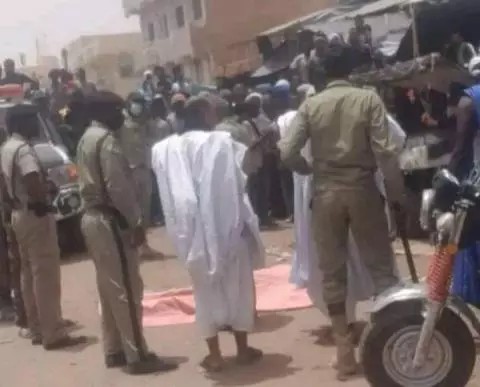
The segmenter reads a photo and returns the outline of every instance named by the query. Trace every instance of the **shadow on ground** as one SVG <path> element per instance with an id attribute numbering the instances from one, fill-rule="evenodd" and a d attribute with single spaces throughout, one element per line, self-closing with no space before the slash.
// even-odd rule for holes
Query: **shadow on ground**
<path id="1" fill-rule="evenodd" d="M 87 347 L 95 345 L 99 343 L 99 341 L 98 337 L 92 336 L 87 336 L 86 338 L 86 342 L 82 344 L 72 347 L 57 350 L 56 352 L 61 352 L 78 353 L 83 352 Z"/>
<path id="2" fill-rule="evenodd" d="M 272 332 L 280 329 L 288 325 L 294 320 L 293 316 L 276 313 L 270 313 L 266 314 L 260 314 L 255 327 L 254 334 Z"/>
<path id="3" fill-rule="evenodd" d="M 301 368 L 291 367 L 292 357 L 282 354 L 265 354 L 262 360 L 251 366 L 240 366 L 235 363 L 234 358 L 226 358 L 226 367 L 223 372 L 216 374 L 208 374 L 208 378 L 214 382 L 216 386 L 240 386 L 255 385 L 268 380 L 280 379 L 295 374 Z"/>

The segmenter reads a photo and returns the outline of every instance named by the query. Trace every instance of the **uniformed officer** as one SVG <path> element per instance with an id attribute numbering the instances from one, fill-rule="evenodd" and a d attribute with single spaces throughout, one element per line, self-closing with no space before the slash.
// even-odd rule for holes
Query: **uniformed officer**
<path id="1" fill-rule="evenodd" d="M 102 310 L 102 327 L 106 367 L 124 367 L 125 372 L 132 374 L 149 373 L 174 369 L 176 365 L 170 364 L 147 352 L 142 329 L 142 308 L 143 284 L 139 270 L 139 263 L 136 248 L 145 241 L 145 233 L 141 208 L 134 188 L 131 182 L 132 171 L 124 154 L 118 136 L 124 123 L 123 107 L 125 102 L 113 93 L 102 91 L 87 98 L 88 109 L 92 122 L 80 141 L 77 151 L 80 187 L 86 210 L 82 220 L 82 230 L 89 250 L 95 264 L 97 275 L 97 284 Z"/>
<path id="2" fill-rule="evenodd" d="M 74 346 L 86 342 L 86 337 L 69 337 L 65 331 L 65 325 L 62 319 L 61 304 L 60 255 L 57 238 L 56 225 L 50 201 L 49 188 L 45 175 L 30 141 L 39 135 L 39 127 L 36 108 L 27 104 L 19 104 L 9 109 L 6 119 L 7 126 L 11 136 L 4 145 L 1 152 L 1 167 L 7 191 L 13 206 L 12 217 L 12 227 L 17 240 L 22 263 L 22 288 L 28 323 L 32 339 L 32 344 L 37 345 L 43 344 L 45 349 L 50 350 Z"/>
<path id="3" fill-rule="evenodd" d="M 351 229 L 361 256 L 370 272 L 377 294 L 396 284 L 398 279 L 395 273 L 394 258 L 390 243 L 383 199 L 375 183 L 374 174 L 379 166 L 385 177 L 388 200 L 397 206 L 403 202 L 403 178 L 397 163 L 396 146 L 391 140 L 388 129 L 385 106 L 375 91 L 356 88 L 347 81 L 351 70 L 348 49 L 340 48 L 331 52 L 326 56 L 325 67 L 330 82 L 324 91 L 304 102 L 286 136 L 279 144 L 283 161 L 299 173 L 308 174 L 313 170 L 314 182 L 313 218 L 315 239 L 318 247 L 321 269 L 324 274 L 323 293 L 331 318 L 337 344 L 338 378 L 342 381 L 357 371 L 352 335 L 348 327 L 345 307 L 347 283 L 348 236 Z M 310 138 L 312 146 L 313 168 L 301 155 L 301 150 Z"/>
<path id="4" fill-rule="evenodd" d="M 143 224 L 146 228 L 151 225 L 151 198 L 152 192 L 151 157 L 151 136 L 149 132 L 150 127 L 149 122 L 149 116 L 146 101 L 144 97 L 141 93 L 135 92 L 129 95 L 127 99 L 125 111 L 125 122 L 119 133 L 122 148 L 131 169 L 133 179 L 142 210 Z M 162 258 L 161 253 L 155 251 L 149 247 L 147 239 L 139 248 L 141 257 L 146 258 Z"/>

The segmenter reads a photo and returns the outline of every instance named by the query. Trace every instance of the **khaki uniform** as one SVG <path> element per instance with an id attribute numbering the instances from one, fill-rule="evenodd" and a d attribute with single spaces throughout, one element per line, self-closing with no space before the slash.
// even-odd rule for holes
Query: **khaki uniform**
<path id="1" fill-rule="evenodd" d="M 60 254 L 57 237 L 56 223 L 53 215 L 49 214 L 43 217 L 38 217 L 31 211 L 27 209 L 28 197 L 21 178 L 31 173 L 42 173 L 40 165 L 32 147 L 19 134 L 14 134 L 3 146 L 1 154 L 1 167 L 8 192 L 15 202 L 12 214 L 12 227 L 17 240 L 22 264 L 22 288 L 26 313 L 30 330 L 34 336 L 41 336 L 44 345 L 52 344 L 67 335 L 62 327 L 61 306 Z"/>
<path id="2" fill-rule="evenodd" d="M 124 250 L 128 262 L 129 276 L 137 312 L 138 324 L 142 327 L 142 308 L 143 284 L 139 271 L 139 263 L 136 250 L 131 243 L 131 230 L 141 223 L 142 215 L 135 190 L 131 183 L 131 171 L 125 157 L 119 140 L 98 123 L 86 130 L 78 146 L 78 165 L 81 194 L 86 206 L 86 211 L 82 220 L 82 229 L 87 245 L 96 267 L 98 292 L 102 309 L 102 327 L 105 355 L 124 352 L 129 363 L 137 362 L 139 358 L 129 313 L 129 307 L 123 281 L 119 251 L 112 232 L 110 220 L 112 215 L 106 208 L 115 209 L 126 224 L 121 232 Z M 100 161 L 105 181 L 101 183 L 97 155 L 97 147 L 102 138 L 105 138 L 100 151 Z M 102 183 L 106 188 L 107 199 L 103 196 Z M 143 350 L 147 351 L 145 344 L 142 340 Z"/>
<path id="3" fill-rule="evenodd" d="M 123 127 L 120 132 L 120 138 L 121 146 L 131 169 L 136 192 L 141 205 L 142 213 L 142 218 L 145 226 L 150 225 L 151 211 L 151 199 L 153 187 L 151 168 L 151 152 L 155 135 L 155 130 L 152 134 L 152 126 L 147 123 L 139 122 L 127 116 Z"/>
<path id="4" fill-rule="evenodd" d="M 314 233 L 320 256 L 320 265 L 324 275 L 323 285 L 325 301 L 329 306 L 345 302 L 347 285 L 348 234 L 351 229 L 361 256 L 369 270 L 378 294 L 398 282 L 394 268 L 394 259 L 388 233 L 388 227 L 383 200 L 374 180 L 374 174 L 379 166 L 385 177 L 388 199 L 393 202 L 402 200 L 403 194 L 403 179 L 397 163 L 396 147 L 391 140 L 388 130 L 385 107 L 375 91 L 356 88 L 346 81 L 331 82 L 322 93 L 307 100 L 301 107 L 287 135 L 279 144 L 284 162 L 293 169 L 304 174 L 310 173 L 313 167 L 314 183 L 313 219 Z M 313 166 L 307 164 L 300 153 L 305 144 L 310 138 L 312 146 Z"/>

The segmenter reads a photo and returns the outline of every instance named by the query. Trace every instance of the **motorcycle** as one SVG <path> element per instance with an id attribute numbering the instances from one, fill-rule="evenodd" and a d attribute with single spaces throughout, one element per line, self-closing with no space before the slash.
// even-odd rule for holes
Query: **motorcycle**
<path id="1" fill-rule="evenodd" d="M 480 169 L 476 169 L 465 181 L 460 182 L 446 170 L 442 170 L 434 177 L 433 189 L 423 192 L 421 223 L 424 229 L 433 233 L 436 247 L 435 252 L 429 263 L 428 273 L 424 284 L 403 284 L 388 290 L 376 298 L 368 326 L 363 335 L 360 351 L 361 360 L 367 380 L 374 387 L 459 387 L 466 386 L 471 377 L 476 360 L 476 347 L 472 332 L 480 336 L 480 322 L 471 308 L 461 299 L 450 294 L 450 287 L 456 253 L 461 249 L 474 243 L 478 238 L 476 231 L 480 223 Z"/>

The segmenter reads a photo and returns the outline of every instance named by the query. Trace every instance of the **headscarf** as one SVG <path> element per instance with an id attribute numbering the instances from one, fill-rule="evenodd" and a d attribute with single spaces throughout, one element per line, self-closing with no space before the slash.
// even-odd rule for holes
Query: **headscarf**
<path id="1" fill-rule="evenodd" d="M 259 99 L 261 103 L 263 102 L 263 98 L 261 94 L 256 92 L 252 92 L 246 97 L 245 102 L 250 102 L 254 99 Z"/>
<path id="2" fill-rule="evenodd" d="M 291 86 L 289 81 L 285 79 L 281 79 L 277 81 L 273 89 L 275 91 L 290 91 L 290 88 Z"/>
<path id="3" fill-rule="evenodd" d="M 332 33 L 328 35 L 328 41 L 330 45 L 341 45 L 343 44 L 343 40 L 341 36 L 337 33 Z"/>

